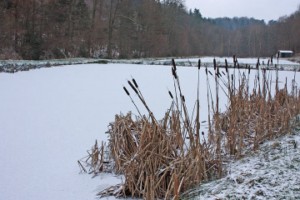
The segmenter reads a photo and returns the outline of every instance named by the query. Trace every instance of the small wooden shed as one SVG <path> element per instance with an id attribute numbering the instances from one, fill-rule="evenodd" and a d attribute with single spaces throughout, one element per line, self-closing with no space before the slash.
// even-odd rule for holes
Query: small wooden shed
<path id="1" fill-rule="evenodd" d="M 290 50 L 278 50 L 277 55 L 277 57 L 282 58 L 292 57 L 294 54 L 294 52 Z"/>

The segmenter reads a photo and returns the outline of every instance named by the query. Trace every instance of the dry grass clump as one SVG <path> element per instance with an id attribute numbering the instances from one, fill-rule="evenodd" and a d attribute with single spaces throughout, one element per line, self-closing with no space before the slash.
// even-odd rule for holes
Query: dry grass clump
<path id="1" fill-rule="evenodd" d="M 277 76 L 275 90 L 272 93 L 272 79 L 268 78 L 266 70 L 260 70 L 258 60 L 254 87 L 250 90 L 249 83 L 250 67 L 246 69 L 239 69 L 237 59 L 234 55 L 234 71 L 230 74 L 226 60 L 226 73 L 221 71 L 214 59 L 214 74 L 206 68 L 207 94 L 208 110 L 213 112 L 213 118 L 208 111 L 208 139 L 200 140 L 201 135 L 200 130 L 199 77 L 201 62 L 198 62 L 198 88 L 194 119 L 190 117 L 181 87 L 174 60 L 172 60 L 172 74 L 174 82 L 174 95 L 169 91 L 172 102 L 170 107 L 166 112 L 163 119 L 157 120 L 146 102 L 135 79 L 128 81 L 129 86 L 148 112 L 148 117 L 142 115 L 135 103 L 134 99 L 126 87 L 122 87 L 135 106 L 139 115 L 135 116 L 130 113 L 126 115 L 116 115 L 114 122 L 110 123 L 108 132 L 109 138 L 108 153 L 104 144 L 99 148 L 97 142 L 87 157 L 79 161 L 80 168 L 85 172 L 98 173 L 110 169 L 117 173 L 122 173 L 125 177 L 125 183 L 116 187 L 109 188 L 99 193 L 100 196 L 110 195 L 140 197 L 147 199 L 179 199 L 180 194 L 204 182 L 223 175 L 223 161 L 227 160 L 229 155 L 234 155 L 237 159 L 249 151 L 256 150 L 260 144 L 266 140 L 288 133 L 293 126 L 291 119 L 300 113 L 300 93 L 295 82 L 295 77 L 292 85 L 292 89 L 289 93 L 286 82 L 284 89 L 279 89 Z M 228 98 L 228 109 L 221 114 L 219 107 L 219 96 L 223 91 Z M 208 77 L 210 75 L 215 77 L 215 97 L 212 96 L 211 88 Z"/>
<path id="2" fill-rule="evenodd" d="M 184 97 L 181 90 L 175 63 L 173 62 L 172 74 L 173 74 L 176 93 L 175 97 L 170 91 L 170 96 L 173 100 L 170 109 L 167 110 L 163 119 L 158 121 L 149 108 L 135 80 L 128 81 L 130 86 L 149 112 L 149 118 L 143 116 L 139 116 L 134 119 L 131 113 L 124 115 L 116 115 L 114 122 L 109 125 L 109 146 L 112 157 L 115 163 L 115 171 L 125 174 L 125 182 L 120 192 L 125 196 L 142 197 L 148 199 L 169 198 L 179 199 L 179 194 L 195 186 L 216 176 L 217 167 L 216 163 L 207 146 L 200 143 L 199 126 L 199 106 L 197 116 L 195 120 L 191 120 L 188 116 Z M 126 93 L 134 103 L 128 90 L 124 87 Z"/>
<path id="3" fill-rule="evenodd" d="M 187 146 L 184 136 L 184 128 L 180 122 L 180 115 L 175 109 L 171 109 L 166 114 L 164 119 L 157 123 L 146 118 L 139 119 L 134 121 L 130 113 L 125 116 L 116 115 L 114 123 L 110 124 L 109 132 L 110 136 L 110 148 L 115 164 L 115 169 L 119 172 L 123 173 L 125 177 L 125 182 L 122 193 L 125 195 L 130 195 L 136 197 L 143 197 L 147 199 L 166 198 L 168 199 L 173 196 L 178 198 L 181 191 L 184 191 L 214 176 L 215 171 L 209 167 L 213 165 L 213 161 L 209 159 L 210 155 L 198 141 L 193 149 Z"/>
<path id="4" fill-rule="evenodd" d="M 80 168 L 81 172 L 92 174 L 96 175 L 102 172 L 112 172 L 112 168 L 111 159 L 109 156 L 110 155 L 107 148 L 106 144 L 102 142 L 100 148 L 98 144 L 98 143 L 97 139 L 94 144 L 90 151 L 86 151 L 88 155 L 78 160 L 78 164 Z"/>
<path id="5" fill-rule="evenodd" d="M 228 89 L 228 99 L 229 103 L 227 111 L 221 114 L 214 112 L 214 128 L 210 134 L 215 135 L 220 134 L 222 139 L 215 139 L 210 141 L 216 147 L 222 145 L 225 153 L 239 157 L 246 153 L 247 151 L 256 150 L 261 143 L 279 136 L 290 132 L 294 125 L 290 121 L 300 113 L 300 98 L 295 79 L 295 75 L 292 84 L 292 88 L 290 92 L 288 92 L 287 83 L 287 79 L 284 88 L 280 89 L 278 87 L 278 73 L 276 78 L 274 91 L 272 93 L 272 78 L 268 75 L 266 70 L 257 70 L 254 87 L 251 91 L 249 88 L 249 80 L 250 68 L 248 72 L 248 77 L 238 69 L 237 73 L 240 76 L 225 81 L 225 85 Z M 237 80 L 237 86 L 233 85 L 236 84 L 231 80 Z"/>

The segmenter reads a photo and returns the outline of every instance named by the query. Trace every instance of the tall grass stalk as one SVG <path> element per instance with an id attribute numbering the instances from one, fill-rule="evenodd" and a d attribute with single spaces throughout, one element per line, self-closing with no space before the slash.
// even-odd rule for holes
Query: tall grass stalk
<path id="1" fill-rule="evenodd" d="M 260 65 L 259 58 L 256 66 L 257 73 L 254 79 L 254 87 L 250 91 L 250 66 L 247 73 L 240 68 L 236 57 L 233 56 L 234 64 L 233 74 L 229 72 L 227 59 L 225 63 L 226 76 L 222 76 L 218 65 L 214 59 L 214 75 L 205 66 L 207 103 L 208 109 L 208 139 L 200 140 L 200 72 L 201 62 L 198 63 L 197 98 L 195 106 L 196 116 L 193 121 L 193 116 L 189 116 L 187 107 L 180 83 L 175 62 L 172 59 L 172 74 L 174 82 L 175 95 L 168 91 L 172 101 L 162 120 L 157 120 L 149 108 L 135 79 L 127 82 L 147 110 L 149 117 L 141 114 L 139 110 L 126 87 L 122 87 L 138 111 L 139 116 L 133 116 L 131 112 L 126 115 L 116 115 L 114 121 L 110 123 L 108 132 L 109 136 L 109 151 L 110 163 L 105 158 L 105 145 L 102 143 L 99 149 L 97 141 L 88 156 L 82 160 L 78 161 L 81 170 L 85 172 L 91 171 L 95 173 L 105 171 L 107 163 L 113 164 L 113 170 L 117 173 L 124 173 L 125 183 L 113 189 L 101 191 L 100 196 L 113 194 L 123 196 L 141 197 L 147 199 L 180 199 L 182 193 L 206 181 L 221 177 L 224 171 L 223 161 L 227 160 L 229 156 L 239 158 L 255 150 L 265 141 L 290 132 L 293 127 L 291 120 L 300 113 L 300 93 L 296 83 L 296 71 L 293 80 L 291 93 L 288 92 L 288 83 L 287 78 L 283 88 L 279 88 L 277 71 L 274 95 L 272 95 L 272 77 Z M 228 107 L 223 113 L 220 109 L 219 88 L 223 88 L 227 97 Z M 215 92 L 215 96 L 212 95 L 209 76 L 214 76 Z M 87 162 L 88 170 L 83 164 Z"/>

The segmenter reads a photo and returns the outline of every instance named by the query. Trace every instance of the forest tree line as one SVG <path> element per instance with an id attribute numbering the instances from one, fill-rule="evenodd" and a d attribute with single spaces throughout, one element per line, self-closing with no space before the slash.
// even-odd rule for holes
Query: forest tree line
<path id="1" fill-rule="evenodd" d="M 0 59 L 44 59 L 78 57 L 113 58 L 163 57 L 170 56 L 203 56 L 207 55 L 226 56 L 237 55 L 241 57 L 254 56 L 273 56 L 278 49 L 288 49 L 300 53 L 300 7 L 292 15 L 283 17 L 276 21 L 272 21 L 267 24 L 262 20 L 258 20 L 251 18 L 225 18 L 209 19 L 202 16 L 199 9 L 187 10 L 181 0 L 45 0 L 1 0 L 0 5 Z"/>

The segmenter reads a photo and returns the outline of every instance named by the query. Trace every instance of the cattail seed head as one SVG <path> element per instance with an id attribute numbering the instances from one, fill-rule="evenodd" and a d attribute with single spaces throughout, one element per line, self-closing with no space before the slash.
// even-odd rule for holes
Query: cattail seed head
<path id="1" fill-rule="evenodd" d="M 169 95 L 171 98 L 172 100 L 173 98 L 173 96 L 171 92 L 169 91 L 168 90 Z"/>
<path id="2" fill-rule="evenodd" d="M 208 74 L 208 70 L 206 66 L 205 71 L 207 76 Z"/>
<path id="3" fill-rule="evenodd" d="M 177 79 L 176 68 L 175 70 L 173 66 L 172 68 L 172 75 L 173 75 L 175 79 Z"/>
<path id="4" fill-rule="evenodd" d="M 128 83 L 133 90 L 134 90 L 137 95 L 138 93 L 138 91 L 137 90 L 132 83 L 128 80 Z"/>
<path id="5" fill-rule="evenodd" d="M 270 59 L 271 63 L 272 66 L 273 64 L 273 54 Z"/>
<path id="6" fill-rule="evenodd" d="M 198 70 L 200 70 L 201 64 L 201 60 L 199 58 L 198 63 Z"/>
<path id="7" fill-rule="evenodd" d="M 214 66 L 214 70 L 216 70 L 217 66 L 215 57 L 213 61 Z"/>
<path id="8" fill-rule="evenodd" d="M 185 102 L 185 98 L 183 94 L 181 97 L 183 102 Z"/>
<path id="9" fill-rule="evenodd" d="M 126 88 L 127 87 L 123 86 L 123 89 L 128 96 L 130 96 L 130 94 Z"/>
<path id="10" fill-rule="evenodd" d="M 136 88 L 138 88 L 138 85 L 134 78 L 132 80 Z"/>
<path id="11" fill-rule="evenodd" d="M 172 64 L 174 68 L 174 71 L 176 71 L 176 64 L 174 59 L 172 59 Z"/>
<path id="12" fill-rule="evenodd" d="M 236 55 L 233 55 L 233 59 L 234 67 L 235 69 L 237 62 Z"/>

